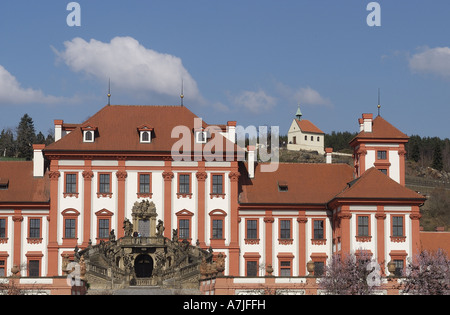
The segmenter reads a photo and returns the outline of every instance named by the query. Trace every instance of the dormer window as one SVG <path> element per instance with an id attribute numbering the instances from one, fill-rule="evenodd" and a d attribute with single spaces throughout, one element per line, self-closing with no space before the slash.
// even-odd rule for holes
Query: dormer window
<path id="1" fill-rule="evenodd" d="M 84 131 L 84 142 L 93 142 L 94 140 L 94 136 L 93 131 Z"/>
<path id="2" fill-rule="evenodd" d="M 152 139 L 152 134 L 153 128 L 148 125 L 145 124 L 138 127 L 140 143 L 151 143 Z"/>
<path id="3" fill-rule="evenodd" d="M 199 143 L 207 143 L 207 141 L 208 133 L 205 131 L 197 131 L 196 134 L 196 142 Z"/>
<path id="4" fill-rule="evenodd" d="M 288 190 L 288 185 L 286 181 L 279 181 L 278 184 L 278 188 L 280 192 L 287 192 Z"/>
<path id="5" fill-rule="evenodd" d="M 0 179 L 0 190 L 7 190 L 9 185 L 9 179 L 1 178 Z"/>
<path id="6" fill-rule="evenodd" d="M 94 142 L 95 138 L 95 132 L 97 129 L 97 127 L 88 124 L 84 124 L 81 128 L 83 133 L 83 142 L 91 143 Z"/>

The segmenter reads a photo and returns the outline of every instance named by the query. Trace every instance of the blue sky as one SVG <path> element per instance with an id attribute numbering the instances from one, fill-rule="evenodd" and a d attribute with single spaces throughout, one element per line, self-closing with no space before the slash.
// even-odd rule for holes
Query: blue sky
<path id="1" fill-rule="evenodd" d="M 357 119 L 364 113 L 377 113 L 377 88 L 381 89 L 381 116 L 409 135 L 449 137 L 450 73 L 450 2 L 445 0 L 377 1 L 381 9 L 381 26 L 368 27 L 366 20 L 369 13 L 366 0 L 281 0 L 236 0 L 144 1 L 140 0 L 76 1 L 81 7 L 81 27 L 68 27 L 66 20 L 68 15 L 67 6 L 71 1 L 53 0 L 40 1 L 14 0 L 0 3 L 0 129 L 16 126 L 23 114 L 28 113 L 33 119 L 37 130 L 46 134 L 57 118 L 69 123 L 80 123 L 107 104 L 108 78 L 112 87 L 111 104 L 179 105 L 182 80 L 184 84 L 184 104 L 207 123 L 224 123 L 228 120 L 236 120 L 241 126 L 262 125 L 280 126 L 280 134 L 285 134 L 300 103 L 304 119 L 309 119 L 326 133 L 333 131 L 358 131 Z"/>

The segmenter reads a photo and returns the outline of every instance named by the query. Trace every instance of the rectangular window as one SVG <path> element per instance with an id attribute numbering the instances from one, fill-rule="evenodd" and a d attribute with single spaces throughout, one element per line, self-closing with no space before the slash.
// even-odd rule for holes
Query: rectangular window
<path id="1" fill-rule="evenodd" d="M 212 193 L 215 194 L 223 194 L 223 175 L 213 175 L 212 178 Z"/>
<path id="2" fill-rule="evenodd" d="M 257 261 L 248 261 L 246 262 L 247 272 L 246 276 L 249 277 L 256 277 L 258 274 L 258 270 Z"/>
<path id="3" fill-rule="evenodd" d="M 179 177 L 179 193 L 182 194 L 190 194 L 190 175 L 188 174 L 180 174 Z"/>
<path id="4" fill-rule="evenodd" d="M 376 152 L 378 153 L 377 154 L 378 160 L 383 160 L 387 159 L 387 151 L 381 150 Z"/>
<path id="5" fill-rule="evenodd" d="M 395 268 L 394 274 L 398 277 L 401 277 L 403 272 L 404 264 L 403 260 L 394 260 Z"/>
<path id="6" fill-rule="evenodd" d="M 223 220 L 213 220 L 212 238 L 215 239 L 222 239 L 223 237 Z"/>
<path id="7" fill-rule="evenodd" d="M 0 238 L 6 238 L 6 219 L 0 219 Z"/>
<path id="8" fill-rule="evenodd" d="M 99 177 L 99 193 L 110 193 L 110 174 L 100 174 Z"/>
<path id="9" fill-rule="evenodd" d="M 314 239 L 323 239 L 324 237 L 324 221 L 322 220 L 314 220 Z"/>
<path id="10" fill-rule="evenodd" d="M 182 239 L 189 239 L 190 237 L 190 220 L 186 219 L 180 219 L 179 222 L 179 238 Z"/>
<path id="11" fill-rule="evenodd" d="M 247 220 L 247 239 L 257 239 L 257 220 Z"/>
<path id="12" fill-rule="evenodd" d="M 367 216 L 358 216 L 358 236 L 369 236 L 369 217 Z"/>
<path id="13" fill-rule="evenodd" d="M 144 193 L 142 194 L 149 193 L 150 193 L 150 174 L 140 174 L 139 177 L 139 193 Z"/>
<path id="14" fill-rule="evenodd" d="M 5 260 L 0 260 L 0 277 L 5 277 L 6 275 L 6 269 L 5 271 L 6 265 Z"/>
<path id="15" fill-rule="evenodd" d="M 403 217 L 399 216 L 393 216 L 392 219 L 393 220 L 392 225 L 392 231 L 393 235 L 391 236 L 404 236 L 403 233 Z"/>
<path id="16" fill-rule="evenodd" d="M 99 235 L 98 237 L 102 239 L 106 239 L 109 238 L 109 219 L 99 219 Z"/>
<path id="17" fill-rule="evenodd" d="M 280 276 L 291 276 L 291 262 L 289 261 L 280 261 Z"/>
<path id="18" fill-rule="evenodd" d="M 40 219 L 30 219 L 29 222 L 29 238 L 39 238 L 41 237 L 40 228 Z"/>
<path id="19" fill-rule="evenodd" d="M 314 262 L 314 275 L 317 276 L 322 276 L 324 272 L 324 262 Z"/>
<path id="20" fill-rule="evenodd" d="M 39 277 L 40 275 L 40 261 L 38 260 L 29 260 L 28 263 L 28 276 L 31 277 Z"/>
<path id="21" fill-rule="evenodd" d="M 65 219 L 65 238 L 75 238 L 76 236 L 76 220 L 74 219 Z"/>
<path id="22" fill-rule="evenodd" d="M 291 221 L 289 220 L 280 220 L 280 239 L 291 239 Z"/>
<path id="23" fill-rule="evenodd" d="M 64 192 L 69 193 L 77 193 L 77 174 L 66 174 L 66 188 L 65 186 L 66 191 Z"/>

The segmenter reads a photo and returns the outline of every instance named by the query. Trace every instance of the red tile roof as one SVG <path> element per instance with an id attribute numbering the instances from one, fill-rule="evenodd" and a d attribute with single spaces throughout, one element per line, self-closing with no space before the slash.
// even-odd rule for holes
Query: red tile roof
<path id="1" fill-rule="evenodd" d="M 351 199 L 400 199 L 421 200 L 425 201 L 425 197 L 401 185 L 374 167 L 372 167 L 363 173 L 362 176 L 356 179 L 347 185 L 346 189 L 337 195 L 336 198 Z"/>
<path id="2" fill-rule="evenodd" d="M 35 203 L 49 202 L 49 179 L 46 174 L 41 178 L 37 178 L 33 177 L 33 161 L 2 161 L 0 164 L 0 178 L 3 182 L 6 178 L 8 181 L 8 188 L 5 190 L 0 189 L 0 204 L 5 203 L 22 203 L 37 202 Z"/>
<path id="3" fill-rule="evenodd" d="M 241 178 L 240 182 L 242 191 L 240 195 L 240 204 L 319 204 L 324 205 L 344 188 L 348 182 L 353 179 L 353 170 L 348 164 L 321 164 L 279 163 L 277 172 L 262 172 L 261 169 L 262 164 L 258 164 L 255 169 L 255 178 L 249 179 L 245 167 L 241 167 Z M 279 184 L 287 185 L 288 191 L 279 191 Z"/>
<path id="4" fill-rule="evenodd" d="M 311 122 L 308 120 L 300 120 L 296 119 L 296 121 L 300 129 L 304 132 L 313 133 L 324 134 L 324 132 L 317 127 Z"/>
<path id="5" fill-rule="evenodd" d="M 75 151 L 90 152 L 94 151 L 127 152 L 161 152 L 170 153 L 173 145 L 181 139 L 182 135 L 177 133 L 173 135 L 177 138 L 172 138 L 172 130 L 177 126 L 185 126 L 189 129 L 191 138 L 191 148 L 194 149 L 194 119 L 198 117 L 192 113 L 189 109 L 184 106 L 157 106 L 149 105 L 145 106 L 125 105 L 107 105 L 79 126 L 91 125 L 97 128 L 95 139 L 94 143 L 84 143 L 83 140 L 81 127 L 75 128 L 72 132 L 56 142 L 46 147 L 44 153 L 59 151 Z M 138 129 L 141 125 L 148 125 L 153 127 L 152 143 L 140 143 Z M 224 152 L 227 148 L 228 140 L 222 137 Z M 201 126 L 205 128 L 209 126 L 203 121 Z M 228 145 L 235 150 L 235 144 Z"/>
<path id="6" fill-rule="evenodd" d="M 372 123 L 372 132 L 361 131 L 350 143 L 354 142 L 355 140 L 362 139 L 372 140 L 379 139 L 392 139 L 401 140 L 405 141 L 408 140 L 408 136 L 399 130 L 380 116 L 377 116 Z"/>
<path id="7" fill-rule="evenodd" d="M 439 249 L 445 250 L 448 256 L 450 253 L 450 232 L 434 232 L 420 231 L 420 244 L 421 250 L 435 251 Z"/>

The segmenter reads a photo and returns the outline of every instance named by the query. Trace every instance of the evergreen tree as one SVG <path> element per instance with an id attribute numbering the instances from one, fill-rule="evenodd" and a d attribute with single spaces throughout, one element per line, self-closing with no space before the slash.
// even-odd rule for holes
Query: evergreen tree
<path id="1" fill-rule="evenodd" d="M 0 135 L 0 156 L 11 157 L 15 156 L 15 144 L 13 132 L 12 133 L 11 129 L 2 130 L 2 131 Z"/>
<path id="2" fill-rule="evenodd" d="M 45 144 L 46 140 L 44 134 L 41 132 L 39 132 L 36 137 L 35 142 L 35 144 Z"/>
<path id="3" fill-rule="evenodd" d="M 35 143 L 36 137 L 34 125 L 32 118 L 27 114 L 22 117 L 17 129 L 17 153 L 19 158 L 26 158 L 27 160 L 31 160 L 33 156 L 33 152 L 32 145 Z"/>
<path id="4" fill-rule="evenodd" d="M 432 168 L 436 169 L 437 170 L 442 171 L 443 167 L 442 151 L 439 143 L 436 143 L 434 149 L 433 157 Z"/>

